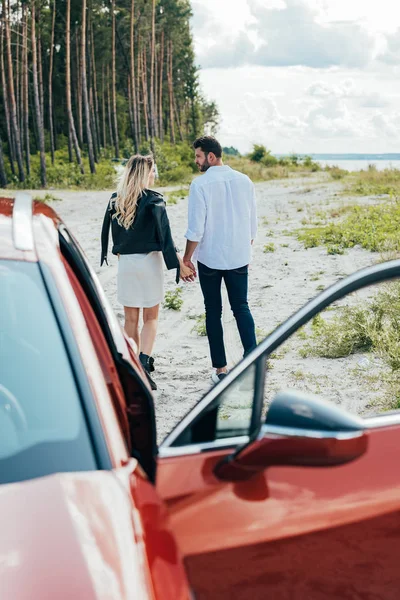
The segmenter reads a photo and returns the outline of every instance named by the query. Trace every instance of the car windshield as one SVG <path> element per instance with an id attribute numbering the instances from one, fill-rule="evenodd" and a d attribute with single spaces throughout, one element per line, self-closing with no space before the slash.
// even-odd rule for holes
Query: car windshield
<path id="1" fill-rule="evenodd" d="M 96 465 L 77 387 L 60 330 L 37 264 L 0 259 L 0 483 L 7 483 L 29 479 L 63 471 L 78 471 L 95 469 Z"/>

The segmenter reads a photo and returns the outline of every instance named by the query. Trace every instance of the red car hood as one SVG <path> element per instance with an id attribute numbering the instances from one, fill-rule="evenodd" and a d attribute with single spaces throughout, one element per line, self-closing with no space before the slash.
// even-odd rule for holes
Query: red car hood
<path id="1" fill-rule="evenodd" d="M 0 583 L 1 597 L 14 600 L 70 600 L 115 599 L 122 600 L 136 598 L 146 600 L 154 597 L 147 576 L 148 570 L 139 532 L 134 531 L 132 519 L 133 515 L 131 502 L 127 492 L 112 472 L 102 472 L 52 475 L 48 477 L 19 483 L 0 486 Z"/>

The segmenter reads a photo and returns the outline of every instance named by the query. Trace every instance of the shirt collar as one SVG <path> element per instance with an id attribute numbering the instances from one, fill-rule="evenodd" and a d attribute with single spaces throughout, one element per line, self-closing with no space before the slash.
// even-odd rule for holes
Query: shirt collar
<path id="1" fill-rule="evenodd" d="M 227 165 L 219 165 L 221 166 L 215 165 L 217 166 L 210 166 L 207 171 L 207 172 L 212 170 L 215 171 L 217 170 L 226 171 L 231 169 L 231 167 Z"/>

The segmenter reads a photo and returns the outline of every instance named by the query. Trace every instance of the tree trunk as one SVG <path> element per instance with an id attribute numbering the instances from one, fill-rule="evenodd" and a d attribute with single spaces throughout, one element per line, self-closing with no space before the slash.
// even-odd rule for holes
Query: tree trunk
<path id="1" fill-rule="evenodd" d="M 7 185 L 7 179 L 4 162 L 2 146 L 2 141 L 0 136 L 0 187 L 5 188 Z"/>
<path id="2" fill-rule="evenodd" d="M 144 116 L 145 122 L 146 140 L 148 141 L 150 138 L 149 122 L 148 111 L 148 97 L 147 74 L 146 50 L 144 46 L 141 53 L 141 58 L 140 69 L 142 81 L 143 105 Z"/>
<path id="3" fill-rule="evenodd" d="M 19 138 L 22 156 L 23 160 L 23 138 L 21 126 L 22 126 L 21 111 L 21 96 L 20 73 L 21 69 L 20 54 L 20 34 L 20 20 L 15 24 L 16 34 L 15 44 L 16 48 L 16 95 L 17 117 L 17 122 L 19 134 Z M 17 13 L 19 13 L 19 9 L 18 0 L 16 2 Z"/>
<path id="4" fill-rule="evenodd" d="M 157 45 L 155 49 L 154 70 L 154 122 L 155 138 L 159 138 L 159 129 L 158 108 L 158 85 L 159 81 L 158 74 L 158 58 Z"/>
<path id="5" fill-rule="evenodd" d="M 83 89 L 83 104 L 86 126 L 86 132 L 90 169 L 92 174 L 96 172 L 94 157 L 93 142 L 91 129 L 87 81 L 86 58 L 86 0 L 82 0 L 82 11 L 81 40 L 82 89 Z"/>
<path id="6" fill-rule="evenodd" d="M 139 131 L 140 127 L 138 121 L 137 95 L 136 88 L 135 58 L 134 49 L 135 48 L 134 41 L 135 12 L 135 0 L 131 0 L 131 8 L 130 31 L 130 68 L 131 98 L 133 110 L 134 134 L 134 141 L 135 151 L 138 152 L 139 148 Z"/>
<path id="7" fill-rule="evenodd" d="M 81 70 L 82 72 L 81 59 L 79 49 L 79 27 L 80 26 L 76 25 L 75 42 L 76 40 L 76 65 L 77 75 L 76 79 L 77 83 L 77 104 L 76 109 L 78 121 L 78 136 L 80 145 L 83 146 L 83 121 L 82 98 L 82 79 Z"/>
<path id="8" fill-rule="evenodd" d="M 69 162 L 72 163 L 73 163 L 73 150 L 72 137 L 71 130 L 68 123 L 68 150 Z"/>
<path id="9" fill-rule="evenodd" d="M 150 133 L 152 141 L 153 141 L 155 134 L 155 107 L 154 94 L 155 62 L 155 12 L 156 0 L 152 0 L 152 15 L 151 38 L 151 48 L 150 81 Z"/>
<path id="10" fill-rule="evenodd" d="M 98 94 L 97 83 L 97 76 L 95 54 L 94 38 L 93 27 L 93 20 L 91 20 L 90 34 L 91 38 L 91 50 L 92 72 L 92 86 L 93 90 L 94 102 L 94 126 L 96 134 L 97 142 L 97 147 L 98 153 L 100 153 L 101 139 L 100 131 L 99 110 Z"/>
<path id="11" fill-rule="evenodd" d="M 42 187 L 46 187 L 47 183 L 46 174 L 46 165 L 45 152 L 43 124 L 40 106 L 37 59 L 36 36 L 36 19 L 35 4 L 36 0 L 32 0 L 31 9 L 31 19 L 32 21 L 31 26 L 32 60 L 33 84 L 33 88 L 35 108 L 35 113 L 37 125 L 39 142 L 40 160 L 40 169 L 41 183 Z"/>
<path id="12" fill-rule="evenodd" d="M 37 48 L 38 52 L 37 53 L 38 68 L 39 88 L 40 107 L 41 119 L 41 127 L 44 132 L 44 99 L 43 78 L 43 74 L 42 51 L 42 44 L 40 26 L 40 18 L 39 20 L 38 35 Z M 40 9 L 39 14 L 40 16 Z"/>
<path id="13" fill-rule="evenodd" d="M 3 36 L 4 29 L 2 26 L 1 33 L 1 42 L 0 63 L 2 84 L 3 96 L 4 109 L 5 113 L 6 125 L 7 139 L 10 165 L 13 176 L 16 174 L 14 162 L 15 160 L 15 155 L 11 132 L 11 121 L 8 98 L 8 91 L 6 81 L 4 59 L 3 42 L 4 34 Z"/>
<path id="14" fill-rule="evenodd" d="M 23 5 L 23 58 L 23 104 L 24 126 L 24 133 L 25 155 L 27 174 L 30 175 L 30 142 L 29 119 L 29 83 L 28 60 L 28 25 L 27 6 Z"/>
<path id="15" fill-rule="evenodd" d="M 118 132 L 117 111 L 116 88 L 116 34 L 115 11 L 115 0 L 112 0 L 112 111 L 114 131 L 115 153 L 116 158 L 119 158 L 119 137 Z"/>
<path id="16" fill-rule="evenodd" d="M 50 137 L 50 141 L 51 159 L 53 165 L 54 163 L 55 156 L 54 139 L 53 116 L 53 106 L 52 95 L 53 87 L 52 83 L 53 75 L 54 49 L 55 24 L 56 10 L 56 0 L 53 0 L 53 4 L 52 25 L 51 34 L 50 57 L 48 90 L 49 96 L 49 121 Z"/>
<path id="17" fill-rule="evenodd" d="M 82 161 L 80 149 L 76 133 L 72 110 L 71 91 L 71 73 L 70 40 L 70 18 L 71 0 L 66 0 L 67 4 L 66 5 L 66 93 L 67 111 L 68 119 L 69 137 L 71 145 L 74 147 L 76 158 L 82 174 L 84 173 L 84 169 Z"/>
<path id="18" fill-rule="evenodd" d="M 102 66 L 102 121 L 103 147 L 105 150 L 107 146 L 106 131 L 106 118 L 105 97 L 105 80 L 104 63 Z"/>
<path id="19" fill-rule="evenodd" d="M 127 89 L 128 101 L 129 116 L 131 131 L 132 139 L 134 147 L 135 147 L 135 126 L 134 115 L 133 106 L 132 95 L 131 76 L 129 72 L 128 75 L 128 85 Z M 136 148 L 135 151 L 136 153 Z"/>
<path id="20" fill-rule="evenodd" d="M 25 177 L 24 168 L 17 119 L 17 110 L 14 89 L 14 81 L 12 57 L 11 46 L 11 35 L 9 17 L 5 0 L 3 0 L 3 15 L 6 38 L 6 49 L 8 68 L 8 82 L 10 106 L 11 127 L 11 131 L 15 147 L 15 151 L 18 168 L 19 178 L 19 182 L 25 182 Z"/>
<path id="21" fill-rule="evenodd" d="M 174 114 L 174 105 L 173 82 L 173 45 L 171 40 L 168 45 L 168 56 L 167 60 L 168 68 L 168 77 L 169 99 L 169 108 L 170 130 L 170 139 L 172 144 L 175 144 Z"/>
<path id="22" fill-rule="evenodd" d="M 110 138 L 110 145 L 114 147 L 114 141 L 112 125 L 112 117 L 111 98 L 110 87 L 109 76 L 110 78 L 109 71 L 109 67 L 107 64 L 107 94 L 108 116 L 109 132 Z"/>
<path id="23" fill-rule="evenodd" d="M 180 139 L 183 143 L 184 140 L 183 131 L 182 132 L 181 122 L 179 114 L 179 112 L 175 98 L 174 99 L 174 109 L 176 120 L 178 127 L 180 138 Z"/>
<path id="24" fill-rule="evenodd" d="M 160 62 L 159 97 L 158 101 L 159 105 L 159 110 L 158 108 L 159 116 L 159 135 L 162 143 L 164 141 L 164 137 L 163 114 L 163 104 L 162 100 L 163 86 L 163 78 L 164 56 L 164 30 L 161 34 L 160 53 Z"/>

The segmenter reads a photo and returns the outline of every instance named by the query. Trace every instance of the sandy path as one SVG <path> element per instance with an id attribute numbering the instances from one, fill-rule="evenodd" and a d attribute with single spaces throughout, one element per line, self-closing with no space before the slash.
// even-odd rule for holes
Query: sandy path
<path id="1" fill-rule="evenodd" d="M 324 247 L 307 250 L 289 233 L 302 226 L 301 219 L 340 203 L 348 203 L 345 198 L 334 196 L 341 187 L 327 180 L 323 174 L 310 178 L 257 184 L 257 194 L 259 218 L 259 234 L 254 249 L 254 259 L 250 269 L 249 300 L 258 329 L 266 334 L 316 294 L 318 286 L 331 284 L 339 278 L 373 262 L 377 257 L 360 249 L 353 249 L 342 255 L 328 256 Z M 154 353 L 157 369 L 155 378 L 159 387 L 156 393 L 156 401 L 159 437 L 163 437 L 211 385 L 210 378 L 211 373 L 207 339 L 192 331 L 195 322 L 188 317 L 204 313 L 203 301 L 199 284 L 182 284 L 184 305 L 180 312 L 162 309 L 158 336 Z M 267 397 L 280 387 L 294 387 L 316 391 L 359 412 L 365 412 L 371 401 L 371 394 L 355 394 L 353 376 L 340 387 L 348 391 L 340 393 L 337 389 L 339 361 L 327 361 L 323 359 L 301 359 L 294 344 L 280 360 L 274 360 L 268 383 Z M 66 192 L 58 191 L 54 194 L 63 201 L 54 203 L 54 207 L 77 237 L 101 279 L 106 292 L 119 318 L 123 319 L 122 308 L 116 302 L 116 258 L 110 254 L 109 267 L 99 268 L 100 248 L 100 233 L 103 216 L 110 192 Z M 234 320 L 226 301 L 223 315 L 228 356 L 231 365 L 240 360 L 242 352 Z M 183 250 L 187 213 L 187 201 L 182 199 L 177 205 L 169 206 L 168 211 L 175 240 Z M 174 272 L 166 272 L 166 289 L 175 289 Z M 270 242 L 275 245 L 275 252 L 263 253 L 263 245 Z M 299 364 L 307 376 L 302 380 L 298 377 Z M 314 281 L 316 272 L 320 278 Z"/>

